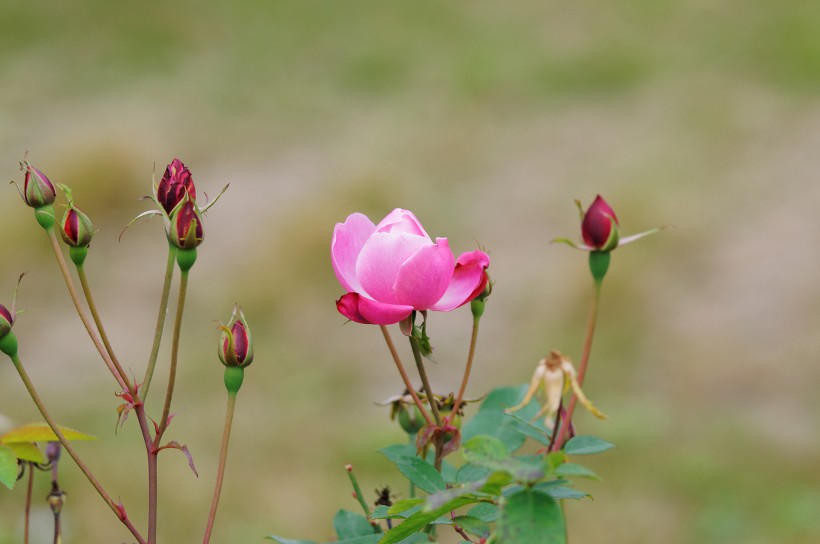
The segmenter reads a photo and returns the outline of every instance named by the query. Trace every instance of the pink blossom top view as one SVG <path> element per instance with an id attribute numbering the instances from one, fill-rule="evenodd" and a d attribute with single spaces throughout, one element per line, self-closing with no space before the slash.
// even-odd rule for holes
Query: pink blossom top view
<path id="1" fill-rule="evenodd" d="M 407 317 L 414 310 L 450 311 L 472 300 L 484 289 L 488 280 L 485 270 L 489 265 L 489 255 L 479 250 L 462 253 L 456 260 L 449 246 L 447 238 L 437 238 L 433 241 L 412 212 L 396 208 L 377 225 L 361 213 L 353 213 L 343 222 L 335 225 L 331 246 L 332 265 L 337 278 L 347 293 L 336 302 L 338 311 L 351 320 L 359 323 L 384 325 L 396 323 Z"/>

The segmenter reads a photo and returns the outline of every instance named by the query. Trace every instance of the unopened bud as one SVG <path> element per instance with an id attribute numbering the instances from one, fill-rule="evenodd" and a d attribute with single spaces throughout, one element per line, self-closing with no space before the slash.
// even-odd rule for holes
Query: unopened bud
<path id="1" fill-rule="evenodd" d="M 33 167 L 27 162 L 23 162 L 20 167 L 25 171 L 24 184 L 21 194 L 27 205 L 36 209 L 53 203 L 56 197 L 56 192 L 54 186 L 47 176 L 37 169 Z"/>
<path id="2" fill-rule="evenodd" d="M 193 200 L 187 199 L 175 209 L 171 217 L 171 225 L 168 233 L 169 239 L 173 245 L 180 249 L 194 249 L 202 243 L 203 239 L 203 235 L 202 220 L 197 210 Z"/>
<path id="3" fill-rule="evenodd" d="M 232 313 L 231 318 L 227 326 L 222 327 L 222 332 L 218 354 L 221 362 L 226 366 L 239 367 L 244 368 L 252 363 L 254 354 L 253 349 L 252 335 L 248 326 L 241 308 L 237 304 Z"/>
<path id="4" fill-rule="evenodd" d="M 156 198 L 167 214 L 170 215 L 177 205 L 187 197 L 192 200 L 196 200 L 196 192 L 192 176 L 190 170 L 179 159 L 174 158 L 172 162 L 167 166 L 162 178 L 156 189 Z"/>
<path id="5" fill-rule="evenodd" d="M 618 246 L 620 234 L 619 235 L 618 221 L 614 211 L 599 194 L 587 210 L 582 221 L 582 236 L 585 243 L 592 249 L 602 251 L 610 251 L 614 249 Z"/>
<path id="6" fill-rule="evenodd" d="M 87 247 L 90 243 L 94 233 L 91 221 L 88 216 L 73 205 L 70 205 L 63 217 L 62 224 L 61 235 L 66 244 L 72 247 Z"/>

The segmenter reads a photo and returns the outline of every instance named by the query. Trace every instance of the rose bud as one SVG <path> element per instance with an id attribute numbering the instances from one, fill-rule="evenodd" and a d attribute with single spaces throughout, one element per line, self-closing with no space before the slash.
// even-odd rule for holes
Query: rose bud
<path id="1" fill-rule="evenodd" d="M 174 158 L 173 160 L 167 167 L 160 182 L 156 188 L 156 198 L 167 214 L 170 216 L 175 207 L 182 202 L 186 195 L 192 200 L 196 200 L 196 193 L 194 184 L 190 170 L 178 159 Z"/>
<path id="2" fill-rule="evenodd" d="M 202 221 L 194 203 L 189 197 L 180 206 L 179 204 L 171 217 L 171 224 L 168 234 L 170 242 L 179 249 L 194 249 L 202 243 L 203 237 Z"/>
<path id="3" fill-rule="evenodd" d="M 240 307 L 236 306 L 233 312 L 230 320 L 227 326 L 222 327 L 222 333 L 219 346 L 219 357 L 221 362 L 226 366 L 243 368 L 248 366 L 252 363 L 254 355 L 251 332 L 247 325 L 243 314 Z"/>
<path id="4" fill-rule="evenodd" d="M 619 238 L 618 220 L 613 210 L 599 194 L 592 204 L 587 210 L 584 216 L 581 227 L 583 239 L 586 245 L 595 250 L 600 251 L 610 251 L 614 249 L 618 246 Z"/>
<path id="5" fill-rule="evenodd" d="M 72 247 L 80 247 L 84 248 L 89 245 L 93 236 L 93 226 L 88 216 L 71 204 L 62 218 L 62 224 L 61 235 L 66 244 Z"/>
<path id="6" fill-rule="evenodd" d="M 13 312 L 9 311 L 4 305 L 0 304 L 0 338 L 5 337 L 11 330 L 13 326 L 15 318 Z"/>
<path id="7" fill-rule="evenodd" d="M 54 202 L 56 195 L 55 187 L 45 174 L 33 167 L 27 162 L 21 163 L 21 168 L 25 170 L 24 184 L 22 195 L 27 205 L 36 209 L 50 204 Z"/>

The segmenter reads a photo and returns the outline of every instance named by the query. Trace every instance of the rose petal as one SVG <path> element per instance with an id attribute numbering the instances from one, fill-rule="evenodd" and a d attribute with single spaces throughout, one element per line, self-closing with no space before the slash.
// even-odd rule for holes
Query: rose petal
<path id="1" fill-rule="evenodd" d="M 402 233 L 384 233 L 376 232 L 368 238 L 359 255 L 356 265 L 356 276 L 360 282 L 362 288 L 359 292 L 367 295 L 374 300 L 390 304 L 398 304 L 394 288 L 401 266 L 423 246 L 434 246 L 431 241 L 418 235 Z"/>
<path id="2" fill-rule="evenodd" d="M 381 221 L 376 227 L 376 232 L 397 233 L 404 233 L 422 236 L 432 241 L 416 217 L 412 212 L 400 208 L 396 208 Z"/>
<path id="3" fill-rule="evenodd" d="M 360 283 L 356 276 L 356 263 L 362 248 L 369 237 L 375 230 L 375 226 L 370 219 L 360 213 L 354 213 L 349 216 L 344 223 L 336 223 L 331 244 L 331 257 L 334 273 L 341 284 L 346 290 L 358 292 L 362 291 Z"/>
<path id="4" fill-rule="evenodd" d="M 398 303 L 410 305 L 417 310 L 427 310 L 440 299 L 447 289 L 453 274 L 455 260 L 446 238 L 437 238 L 436 244 L 423 246 L 402 265 L 393 288 Z"/>
<path id="5" fill-rule="evenodd" d="M 482 251 L 478 251 L 466 252 L 459 256 L 451 281 L 446 291 L 439 301 L 429 309 L 437 311 L 450 311 L 475 298 L 485 286 L 487 279 L 484 271 L 489 265 L 489 256 Z"/>
<path id="6" fill-rule="evenodd" d="M 370 299 L 357 293 L 347 293 L 340 298 L 337 302 L 337 309 L 342 315 L 355 322 L 365 324 L 387 325 L 397 323 L 408 316 L 413 311 L 412 307 L 404 305 L 394 305 L 381 303 Z"/>

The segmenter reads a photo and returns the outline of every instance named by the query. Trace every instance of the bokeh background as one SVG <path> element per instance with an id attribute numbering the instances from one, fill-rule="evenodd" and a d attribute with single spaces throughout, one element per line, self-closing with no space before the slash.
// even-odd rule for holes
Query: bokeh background
<path id="1" fill-rule="evenodd" d="M 391 483 L 401 497 L 400 479 L 375 449 L 404 439 L 376 402 L 402 389 L 377 328 L 345 323 L 332 304 L 342 292 L 331 271 L 328 248 L 333 225 L 358 210 L 377 220 L 396 206 L 414 210 L 432 235 L 448 236 L 457 253 L 483 245 L 491 254 L 495 292 L 488 303 L 470 395 L 479 396 L 495 385 L 524 383 L 538 359 L 554 347 L 578 359 L 591 291 L 584 254 L 547 242 L 579 231 L 575 197 L 587 204 L 600 192 L 616 208 L 625 234 L 664 224 L 676 227 L 616 253 L 606 287 L 586 390 L 612 420 L 601 423 L 581 413 L 578 426 L 619 446 L 591 463 L 605 481 L 580 484 L 595 497 L 567 507 L 573 542 L 666 543 L 814 543 L 820 541 L 820 334 L 820 243 L 820 182 L 820 3 L 794 0 L 646 0 L 559 2 L 192 1 L 146 2 L 4 0 L 0 7 L 0 178 L 22 180 L 17 164 L 24 154 L 55 181 L 67 183 L 98 229 L 87 268 L 119 356 L 140 377 L 148 356 L 166 253 L 161 221 L 139 223 L 117 242 L 123 224 L 149 206 L 137 199 L 151 190 L 151 175 L 177 155 L 192 169 L 199 190 L 214 194 L 228 181 L 232 188 L 207 216 L 205 241 L 191 279 L 171 437 L 190 446 L 202 477 L 194 478 L 181 454 L 161 456 L 161 541 L 194 542 L 201 538 L 213 484 L 225 399 L 214 320 L 227 320 L 235 300 L 242 304 L 255 334 L 257 354 L 240 397 L 215 542 L 258 542 L 268 533 L 327 541 L 336 507 L 355 509 L 343 465 L 353 463 L 366 491 Z M 115 436 L 115 389 L 74 314 L 45 238 L 11 186 L 0 197 L 3 250 L 0 291 L 8 303 L 18 274 L 26 269 L 16 330 L 30 374 L 60 421 L 101 438 L 79 447 L 112 495 L 122 498 L 136 523 L 145 526 L 144 449 L 134 420 Z M 70 463 L 64 462 L 65 542 L 121 542 L 129 536 Z M 430 370 L 437 390 L 456 389 L 468 347 L 469 311 L 433 315 L 431 326 L 439 363 Z M 39 420 L 11 364 L 0 365 L 0 410 L 7 424 Z M 0 490 L 0 543 L 21 542 L 24 489 Z M 35 541 L 50 541 L 46 477 L 35 488 Z M 157 377 L 166 376 L 168 341 L 164 342 Z M 148 401 L 161 405 L 160 378 Z"/>

